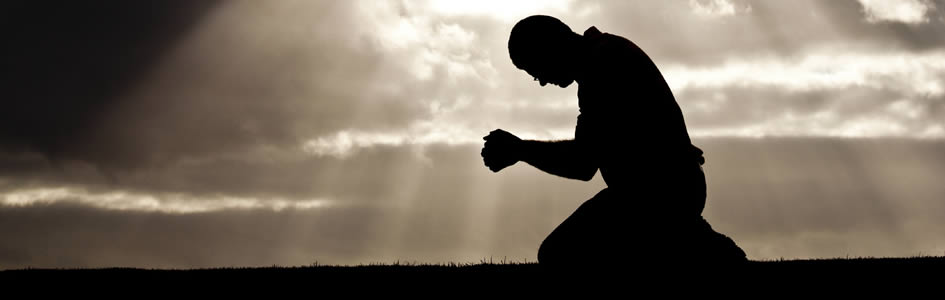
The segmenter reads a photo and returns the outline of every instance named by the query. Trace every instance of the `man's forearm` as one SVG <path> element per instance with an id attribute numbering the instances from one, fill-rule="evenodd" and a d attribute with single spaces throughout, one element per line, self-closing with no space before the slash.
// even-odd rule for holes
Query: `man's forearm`
<path id="1" fill-rule="evenodd" d="M 593 177 L 597 170 L 597 166 L 592 163 L 591 152 L 583 150 L 575 140 L 553 141 L 543 141 L 525 140 L 522 144 L 520 154 L 520 160 L 525 162 L 545 172 L 562 177 L 587 181 Z"/>

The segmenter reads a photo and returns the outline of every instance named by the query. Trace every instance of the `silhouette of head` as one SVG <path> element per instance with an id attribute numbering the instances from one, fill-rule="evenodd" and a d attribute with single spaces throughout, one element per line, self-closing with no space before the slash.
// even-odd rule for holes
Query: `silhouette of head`
<path id="1" fill-rule="evenodd" d="M 558 19 L 550 16 L 540 15 L 533 15 L 520 21 L 513 27 L 508 44 L 509 53 L 513 63 L 516 67 L 525 71 L 534 77 L 543 86 L 550 83 L 563 87 L 570 85 L 574 80 L 574 72 L 573 55 L 576 42 L 580 36 L 572 31 L 568 26 Z"/>

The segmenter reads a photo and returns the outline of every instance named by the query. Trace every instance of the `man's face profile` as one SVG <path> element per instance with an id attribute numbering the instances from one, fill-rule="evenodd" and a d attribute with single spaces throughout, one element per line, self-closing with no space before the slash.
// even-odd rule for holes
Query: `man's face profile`
<path id="1" fill-rule="evenodd" d="M 574 81 L 564 70 L 561 63 L 548 57 L 550 55 L 532 55 L 533 62 L 521 68 L 525 71 L 543 86 L 549 83 L 564 88 L 570 85 Z M 534 58 L 543 58 L 543 61 Z"/>

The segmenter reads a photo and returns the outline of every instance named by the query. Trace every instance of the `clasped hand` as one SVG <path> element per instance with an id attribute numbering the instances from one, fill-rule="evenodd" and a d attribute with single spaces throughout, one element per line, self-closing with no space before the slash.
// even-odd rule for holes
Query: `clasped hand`
<path id="1" fill-rule="evenodd" d="M 495 173 L 505 168 L 514 164 L 520 160 L 520 155 L 522 140 L 516 136 L 510 133 L 500 129 L 496 129 L 483 138 L 486 141 L 481 152 L 485 165 Z"/>

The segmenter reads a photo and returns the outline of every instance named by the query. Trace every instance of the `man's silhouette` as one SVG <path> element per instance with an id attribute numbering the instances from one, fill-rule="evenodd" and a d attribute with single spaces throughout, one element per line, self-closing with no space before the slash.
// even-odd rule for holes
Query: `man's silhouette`
<path id="1" fill-rule="evenodd" d="M 582 205 L 544 240 L 538 252 L 540 265 L 576 267 L 628 263 L 721 263 L 746 261 L 745 253 L 730 239 L 714 231 L 701 216 L 705 204 L 706 192 L 702 151 L 691 144 L 681 111 L 669 87 L 656 66 L 644 52 L 629 40 L 591 27 L 580 36 L 555 17 L 537 15 L 523 19 L 513 27 L 508 45 L 513 64 L 531 75 L 544 87 L 547 83 L 565 87 L 576 81 L 579 86 L 578 95 L 580 111 L 573 140 L 557 141 L 522 140 L 499 128 L 488 135 L 481 154 L 487 167 L 496 172 L 521 160 L 548 173 L 568 178 L 590 181 L 599 168 L 607 187 Z"/>

